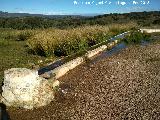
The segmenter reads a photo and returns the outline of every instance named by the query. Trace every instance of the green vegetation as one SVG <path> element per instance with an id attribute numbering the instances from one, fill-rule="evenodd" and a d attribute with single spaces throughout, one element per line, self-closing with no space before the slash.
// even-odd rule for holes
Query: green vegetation
<path id="1" fill-rule="evenodd" d="M 130 22 L 134 22 L 138 24 L 141 27 L 147 27 L 160 26 L 160 11 L 154 11 L 150 12 L 136 12 L 120 14 L 116 13 L 112 14 L 107 14 L 89 17 L 79 16 L 49 16 L 39 15 L 39 17 L 34 15 L 29 15 L 21 13 L 16 16 L 16 13 L 14 16 L 13 14 L 0 12 L 0 28 L 9 28 L 22 30 L 27 29 L 38 29 L 55 28 L 64 29 L 69 28 L 73 28 L 81 26 L 98 25 L 103 25 L 118 24 L 122 24 Z"/>
<path id="2" fill-rule="evenodd" d="M 32 35 L 33 37 L 33 33 L 31 31 L 27 30 L 28 31 L 21 31 L 17 36 L 16 40 L 19 41 L 24 41 L 28 40 Z"/>
<path id="3" fill-rule="evenodd" d="M 138 44 L 142 42 L 143 41 L 149 41 L 151 37 L 151 35 L 146 33 L 141 33 L 140 31 L 136 30 L 132 30 L 131 33 L 124 38 L 123 41 L 128 44 Z"/>
<path id="4" fill-rule="evenodd" d="M 89 48 L 108 39 L 113 36 L 117 34 L 128 30 L 136 26 L 136 24 L 131 23 L 129 24 L 121 25 L 117 24 L 108 26 L 90 26 L 80 27 L 72 29 L 63 30 L 57 29 L 50 29 L 35 31 L 36 34 L 29 38 L 27 42 L 28 45 L 32 51 L 37 54 L 47 56 L 54 55 L 59 57 L 62 56 L 66 56 L 71 55 L 78 52 L 87 50 Z"/>

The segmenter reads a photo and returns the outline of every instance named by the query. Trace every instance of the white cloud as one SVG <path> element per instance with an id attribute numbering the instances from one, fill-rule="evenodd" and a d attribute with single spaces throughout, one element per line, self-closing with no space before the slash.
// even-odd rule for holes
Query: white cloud
<path id="1" fill-rule="evenodd" d="M 130 12 L 134 11 L 135 12 L 147 11 L 151 11 L 154 10 L 148 7 L 143 6 L 145 7 L 135 6 L 133 7 L 126 7 L 126 11 Z"/>
<path id="2" fill-rule="evenodd" d="M 27 13 L 24 11 L 18 11 L 18 13 Z"/>
<path id="3" fill-rule="evenodd" d="M 68 13 L 61 11 L 51 11 L 49 12 L 44 12 L 41 14 L 50 15 L 66 15 L 70 14 L 71 15 L 75 13 Z"/>
<path id="4" fill-rule="evenodd" d="M 127 3 L 125 2 L 121 2 L 121 5 L 125 5 Z"/>
<path id="5" fill-rule="evenodd" d="M 73 1 L 74 5 L 77 5 L 79 3 L 77 1 Z"/>

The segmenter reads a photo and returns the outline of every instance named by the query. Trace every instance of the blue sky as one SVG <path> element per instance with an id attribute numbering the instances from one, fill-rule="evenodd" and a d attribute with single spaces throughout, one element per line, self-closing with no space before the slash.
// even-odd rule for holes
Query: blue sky
<path id="1" fill-rule="evenodd" d="M 129 12 L 144 11 L 148 11 L 159 10 L 160 12 L 160 0 L 0 0 L 0 11 L 10 12 L 15 13 L 15 12 L 22 13 L 27 13 L 46 14 L 57 14 L 55 15 L 61 14 L 59 15 L 66 14 L 92 14 L 99 13 L 97 14 L 114 13 L 124 13 Z"/>

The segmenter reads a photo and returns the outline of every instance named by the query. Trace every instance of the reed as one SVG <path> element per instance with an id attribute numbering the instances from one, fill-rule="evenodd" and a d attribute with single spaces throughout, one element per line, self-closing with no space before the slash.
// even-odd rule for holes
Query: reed
<path id="1" fill-rule="evenodd" d="M 129 24 L 124 24 L 126 25 L 121 24 L 117 24 L 106 26 L 101 26 L 97 25 L 93 26 L 82 26 L 77 28 L 61 30 L 59 29 L 55 29 L 35 30 L 32 31 L 33 33 L 31 38 L 30 36 L 27 42 L 27 43 L 31 50 L 35 52 L 37 54 L 47 56 L 53 55 L 58 56 L 66 56 L 71 55 L 74 53 L 86 50 L 90 47 L 106 40 L 115 35 L 124 31 L 126 31 L 135 27 L 135 25 L 131 23 Z"/>

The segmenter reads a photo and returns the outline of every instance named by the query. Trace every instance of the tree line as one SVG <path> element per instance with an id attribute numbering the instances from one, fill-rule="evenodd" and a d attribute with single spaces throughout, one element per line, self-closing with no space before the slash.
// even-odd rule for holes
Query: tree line
<path id="1" fill-rule="evenodd" d="M 120 14 L 116 13 L 107 14 L 89 17 L 79 16 L 72 16 L 56 17 L 52 18 L 40 16 L 16 17 L 2 17 L 0 14 L 0 28 L 9 28 L 22 30 L 25 29 L 32 29 L 43 28 L 41 29 L 50 28 L 59 28 L 61 29 L 72 28 L 84 25 L 106 25 L 114 23 L 120 23 L 136 22 L 138 25 L 143 26 L 160 25 L 160 11 L 154 11 L 150 12 L 136 12 Z"/>

